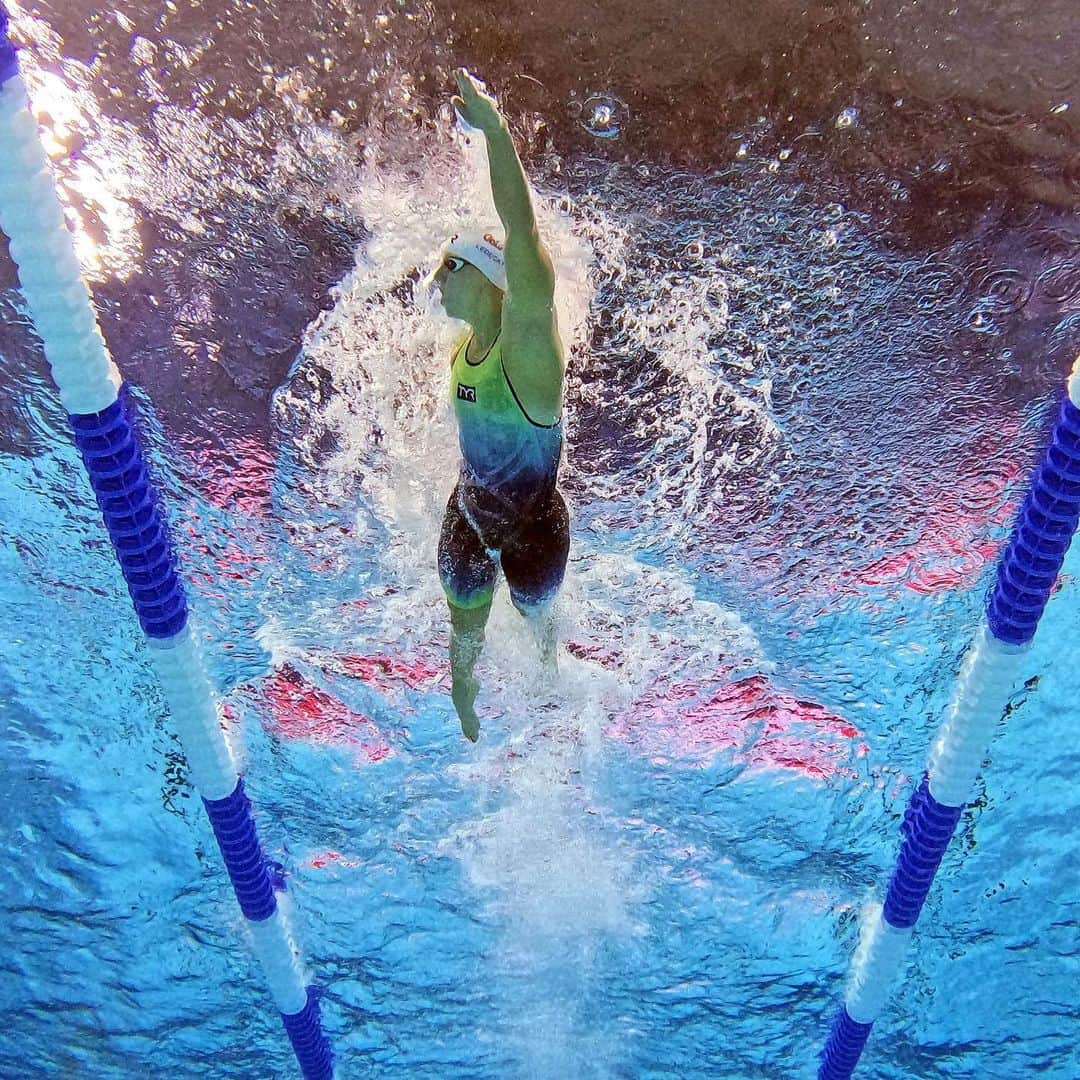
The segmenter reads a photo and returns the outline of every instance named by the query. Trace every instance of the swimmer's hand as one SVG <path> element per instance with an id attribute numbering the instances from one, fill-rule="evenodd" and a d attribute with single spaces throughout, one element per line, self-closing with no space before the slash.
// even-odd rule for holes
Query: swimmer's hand
<path id="1" fill-rule="evenodd" d="M 482 131 L 485 135 L 495 132 L 502 126 L 503 121 L 494 98 L 487 93 L 484 84 L 473 76 L 464 68 L 458 68 L 454 74 L 459 94 L 453 97 L 451 103 L 467 124 Z"/>
<path id="2" fill-rule="evenodd" d="M 451 691 L 452 700 L 460 721 L 463 735 L 471 742 L 476 742 L 479 736 L 480 728 L 479 720 L 474 707 L 479 688 L 477 680 L 468 675 L 459 679 L 454 679 Z"/>

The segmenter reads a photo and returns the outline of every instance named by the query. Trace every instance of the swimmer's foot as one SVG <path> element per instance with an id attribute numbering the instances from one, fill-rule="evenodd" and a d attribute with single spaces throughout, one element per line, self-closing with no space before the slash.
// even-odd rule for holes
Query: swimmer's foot
<path id="1" fill-rule="evenodd" d="M 462 714 L 460 718 L 462 732 L 466 739 L 473 743 L 477 743 L 480 732 L 480 726 L 478 718 L 474 711 L 470 714 Z"/>
<path id="2" fill-rule="evenodd" d="M 475 743 L 478 739 L 480 730 L 480 724 L 475 708 L 475 702 L 479 689 L 478 681 L 470 677 L 466 677 L 453 682 L 451 693 L 452 700 L 460 722 L 463 735 L 470 741 Z"/>

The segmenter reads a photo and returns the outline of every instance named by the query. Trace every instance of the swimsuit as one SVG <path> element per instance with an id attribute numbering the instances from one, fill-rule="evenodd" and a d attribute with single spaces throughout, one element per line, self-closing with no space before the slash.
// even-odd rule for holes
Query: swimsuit
<path id="1" fill-rule="evenodd" d="M 474 362 L 467 358 L 468 339 L 458 346 L 452 358 L 450 394 L 458 425 L 462 461 L 458 482 L 448 503 L 439 544 L 439 573 L 448 601 L 460 608 L 478 607 L 490 601 L 497 574 L 497 552 L 516 607 L 527 608 L 548 602 L 562 583 L 569 546 L 569 522 L 565 503 L 555 486 L 562 448 L 562 420 L 546 426 L 531 420 L 518 400 L 503 367 L 498 337 L 483 358 Z"/>

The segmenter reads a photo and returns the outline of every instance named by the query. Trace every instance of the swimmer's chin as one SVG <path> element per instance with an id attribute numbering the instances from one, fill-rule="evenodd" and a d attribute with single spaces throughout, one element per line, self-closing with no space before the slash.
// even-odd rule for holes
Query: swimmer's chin
<path id="1" fill-rule="evenodd" d="M 449 312 L 440 299 L 436 301 L 435 310 L 438 316 L 443 319 L 456 324 L 461 327 L 465 327 L 469 325 L 466 320 L 462 317 Z"/>
<path id="2" fill-rule="evenodd" d="M 440 309 L 438 318 L 441 322 L 450 326 L 453 332 L 454 338 L 459 338 L 463 333 L 468 332 L 471 328 L 469 323 L 465 320 L 459 317 L 451 315 L 445 312 L 445 309 Z"/>
<path id="3" fill-rule="evenodd" d="M 422 309 L 426 317 L 436 321 L 449 321 L 458 325 L 463 328 L 469 326 L 465 320 L 450 314 L 443 304 L 441 295 L 433 289 L 424 300 Z"/>

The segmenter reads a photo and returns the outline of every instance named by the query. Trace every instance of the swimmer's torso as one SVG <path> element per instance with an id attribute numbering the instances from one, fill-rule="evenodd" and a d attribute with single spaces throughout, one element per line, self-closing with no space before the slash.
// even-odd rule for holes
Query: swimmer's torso
<path id="1" fill-rule="evenodd" d="M 562 417 L 550 426 L 533 423 L 519 403 L 502 365 L 501 342 L 498 338 L 483 358 L 470 362 L 467 358 L 468 338 L 458 346 L 452 357 L 450 394 L 458 425 L 462 462 L 460 485 L 464 508 L 483 533 L 501 517 L 504 526 L 518 521 L 538 499 L 554 491 L 562 447 Z"/>

